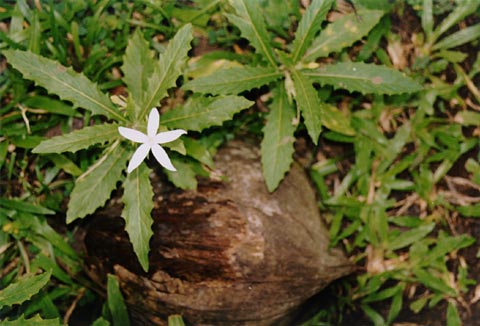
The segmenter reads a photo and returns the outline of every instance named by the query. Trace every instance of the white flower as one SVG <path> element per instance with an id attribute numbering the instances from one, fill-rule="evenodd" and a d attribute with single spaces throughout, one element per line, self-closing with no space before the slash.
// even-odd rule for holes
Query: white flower
<path id="1" fill-rule="evenodd" d="M 184 134 L 187 134 L 185 130 L 180 129 L 164 132 L 157 133 L 160 121 L 160 116 L 157 109 L 153 108 L 149 114 L 147 126 L 147 135 L 137 130 L 129 128 L 121 127 L 118 128 L 119 133 L 124 137 L 134 142 L 142 143 L 137 149 L 133 155 L 128 165 L 127 172 L 130 173 L 141 164 L 151 150 L 153 153 L 157 161 L 165 168 L 171 171 L 176 171 L 175 167 L 172 164 L 166 152 L 159 144 L 167 143 L 175 140 Z"/>

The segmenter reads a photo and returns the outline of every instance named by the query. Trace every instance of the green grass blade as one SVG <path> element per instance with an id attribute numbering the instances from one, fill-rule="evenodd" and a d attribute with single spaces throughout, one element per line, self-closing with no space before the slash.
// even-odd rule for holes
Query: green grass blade
<path id="1" fill-rule="evenodd" d="M 448 49 L 459 46 L 480 38 L 480 24 L 476 24 L 476 25 L 465 28 L 461 30 L 446 37 L 434 45 L 432 49 L 435 50 L 442 50 Z"/>
<path id="2" fill-rule="evenodd" d="M 115 119 L 119 121 L 127 121 L 113 105 L 110 101 L 107 95 L 103 94 L 98 88 L 96 84 L 89 80 L 82 74 L 76 72 L 71 68 L 67 68 L 56 62 L 27 51 L 13 50 L 7 50 L 3 52 L 9 63 L 23 74 L 25 78 L 32 80 L 37 84 L 45 88 L 50 92 L 58 95 L 61 99 L 71 101 L 75 107 L 80 107 L 90 111 L 95 115 L 104 115 L 109 118 Z"/>
<path id="3" fill-rule="evenodd" d="M 116 186 L 117 181 L 122 177 L 122 172 L 126 167 L 126 163 L 129 157 L 130 152 L 117 141 L 106 152 L 103 157 L 98 160 L 94 165 L 76 180 L 75 185 L 71 194 L 67 212 L 67 224 L 73 221 L 77 218 L 81 218 L 92 213 L 98 208 L 104 205 L 109 198 L 112 191 Z"/>
<path id="4" fill-rule="evenodd" d="M 321 105 L 318 95 L 310 80 L 297 70 L 292 70 L 292 75 L 295 92 L 295 99 L 298 106 L 302 113 L 308 133 L 315 144 L 317 144 L 322 127 L 322 120 L 320 107 Z"/>
<path id="5" fill-rule="evenodd" d="M 149 177 L 150 170 L 145 164 L 141 164 L 138 168 L 131 172 L 127 177 L 124 183 L 123 203 L 125 204 L 122 214 L 122 218 L 126 221 L 125 229 L 128 234 L 134 250 L 143 269 L 148 272 L 149 265 L 148 256 L 150 239 L 153 234 L 151 227 L 153 223 L 151 212 L 153 208 L 153 192 Z"/>
<path id="6" fill-rule="evenodd" d="M 357 91 L 366 94 L 371 93 L 392 95 L 393 94 L 416 92 L 422 90 L 422 86 L 415 81 L 398 71 L 387 67 L 371 64 L 348 62 L 342 62 L 337 64 L 329 65 L 313 70 L 305 70 L 301 72 L 305 75 L 309 77 L 312 81 L 320 83 L 322 85 L 331 85 L 337 89 L 346 89 L 350 91 Z"/>
<path id="7" fill-rule="evenodd" d="M 108 274 L 107 277 L 107 296 L 108 307 L 112 317 L 113 326 L 130 326 L 129 316 L 127 310 L 122 294 L 120 290 L 118 281 L 114 275 Z"/>
<path id="8" fill-rule="evenodd" d="M 46 285 L 50 278 L 52 272 L 47 272 L 42 274 L 33 276 L 28 276 L 19 280 L 15 283 L 11 284 L 2 290 L 0 292 L 0 307 L 7 307 L 11 306 L 15 304 L 20 304 L 30 299 L 34 295 L 36 294 Z"/>
<path id="9" fill-rule="evenodd" d="M 261 11 L 257 5 L 257 1 L 253 0 L 231 0 L 231 4 L 234 8 L 236 12 L 236 15 L 226 14 L 227 18 L 240 29 L 242 36 L 249 40 L 252 45 L 256 50 L 256 51 L 264 56 L 269 64 L 273 67 L 277 66 L 274 54 L 267 31 Z"/>
<path id="10" fill-rule="evenodd" d="M 172 87 L 176 86 L 176 81 L 181 74 L 184 65 L 188 57 L 187 54 L 191 47 L 190 43 L 193 39 L 192 32 L 192 28 L 191 24 L 186 24 L 177 32 L 175 36 L 168 45 L 164 53 L 161 54 L 158 62 L 155 66 L 152 76 L 148 80 L 148 91 L 144 103 L 138 116 L 138 119 L 142 120 L 152 108 L 158 105 L 160 100 L 167 95 L 167 90 Z"/>
<path id="11" fill-rule="evenodd" d="M 179 315 L 172 315 L 168 317 L 168 326 L 185 326 L 185 322 L 184 324 L 182 317 Z"/>
<path id="12" fill-rule="evenodd" d="M 220 70 L 208 76 L 198 78 L 187 83 L 183 87 L 184 89 L 202 93 L 207 93 L 215 95 L 225 94 L 237 94 L 244 91 L 260 87 L 281 78 L 284 75 L 273 68 L 268 68 L 245 66 Z"/>
<path id="13" fill-rule="evenodd" d="M 325 19 L 328 12 L 332 6 L 334 1 L 330 0 L 323 1 L 321 0 L 314 0 L 306 10 L 300 22 L 297 30 L 295 34 L 295 38 L 293 42 L 292 59 L 294 63 L 298 62 L 301 57 L 305 52 L 307 48 L 311 43 L 316 34 L 321 28 L 321 24 Z"/>
<path id="14" fill-rule="evenodd" d="M 182 107 L 178 107 L 163 114 L 161 121 L 165 125 L 170 128 L 178 128 L 186 130 L 200 131 L 208 127 L 220 125 L 225 121 L 230 120 L 234 114 L 251 106 L 253 102 L 249 101 L 242 97 L 229 95 L 231 96 L 205 97 L 195 97 L 190 100 Z"/>
<path id="15" fill-rule="evenodd" d="M 354 13 L 346 15 L 330 24 L 329 24 L 313 42 L 310 47 L 306 52 L 303 61 L 308 62 L 315 61 L 318 57 L 327 57 L 330 53 L 339 51 L 344 48 L 349 46 L 363 37 L 379 22 L 380 18 L 384 15 L 384 11 L 374 10 L 362 10 L 358 12 L 359 18 L 357 18 Z"/>
<path id="16" fill-rule="evenodd" d="M 108 141 L 112 141 L 119 136 L 117 124 L 102 124 L 81 129 L 62 136 L 57 136 L 47 140 L 42 141 L 40 144 L 33 149 L 33 153 L 59 153 L 68 151 L 73 153 L 79 150 L 87 148 L 95 144 L 102 144 Z"/>
<path id="17" fill-rule="evenodd" d="M 59 318 L 51 319 L 43 319 L 38 314 L 33 317 L 28 319 L 26 319 L 22 314 L 22 316 L 15 320 L 7 321 L 2 321 L 1 324 L 3 326 L 58 326 L 62 325 Z"/>
<path id="18" fill-rule="evenodd" d="M 286 173 L 289 169 L 293 159 L 294 148 L 293 144 L 295 140 L 294 134 L 296 127 L 293 122 L 296 112 L 289 102 L 284 88 L 280 87 L 273 90 L 273 101 L 271 105 L 271 111 L 267 117 L 267 121 L 263 130 L 264 136 L 261 145 L 261 157 L 263 173 L 268 190 L 272 192 L 276 189 Z"/>

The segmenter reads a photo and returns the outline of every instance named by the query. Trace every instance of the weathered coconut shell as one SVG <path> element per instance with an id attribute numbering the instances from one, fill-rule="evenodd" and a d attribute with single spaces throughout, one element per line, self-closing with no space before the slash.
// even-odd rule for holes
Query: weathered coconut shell
<path id="1" fill-rule="evenodd" d="M 116 274 L 134 322 L 138 325 L 166 325 L 167 315 L 181 314 L 188 325 L 257 325 L 278 325 L 281 319 L 332 281 L 350 272 L 352 266 L 339 249 L 329 249 L 328 234 L 319 214 L 314 193 L 302 168 L 294 166 L 275 193 L 268 193 L 262 176 L 258 148 L 242 142 L 233 142 L 218 151 L 215 167 L 227 178 L 225 182 L 205 181 L 200 183 L 197 191 L 175 191 L 161 195 L 152 214 L 154 221 L 150 257 L 150 269 L 147 274 L 141 270 L 123 228 L 123 221 L 119 218 L 121 207 L 113 207 L 93 218 L 84 238 L 84 242 L 90 275 L 104 284 L 106 272 L 112 272 Z"/>

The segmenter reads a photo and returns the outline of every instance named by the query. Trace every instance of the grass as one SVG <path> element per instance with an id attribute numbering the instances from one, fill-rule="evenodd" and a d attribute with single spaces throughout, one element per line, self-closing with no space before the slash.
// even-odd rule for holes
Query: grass
<path id="1" fill-rule="evenodd" d="M 475 233 L 468 229 L 469 221 L 480 216 L 480 171 L 479 158 L 480 92 L 478 88 L 480 73 L 480 8 L 475 2 L 467 2 L 444 12 L 439 0 L 386 3 L 382 9 L 387 13 L 362 41 L 329 56 L 325 61 L 355 61 L 380 64 L 399 70 L 424 86 L 419 93 L 398 95 L 373 95 L 322 87 L 318 94 L 346 115 L 356 135 L 346 135 L 324 127 L 317 146 L 308 141 L 306 131 L 302 126 L 296 132 L 297 144 L 306 143 L 306 149 L 297 154 L 307 158 L 310 176 L 318 191 L 320 208 L 329 225 L 332 246 L 342 245 L 358 268 L 353 275 L 333 285 L 337 298 L 304 325 L 340 324 L 352 314 L 362 315 L 376 325 L 389 325 L 401 319 L 405 311 L 415 313 L 443 307 L 441 318 L 450 326 L 459 325 L 467 310 L 475 304 L 473 292 L 477 282 L 473 263 L 476 258 Z M 24 78 L 0 56 L 0 267 L 0 294 L 14 284 L 38 284 L 37 291 L 0 308 L 0 316 L 11 319 L 32 318 L 38 313 L 42 319 L 68 323 L 74 311 L 90 305 L 100 306 L 92 320 L 97 325 L 116 324 L 125 312 L 114 279 L 109 279 L 109 293 L 106 301 L 97 295 L 99 289 L 81 273 L 82 260 L 73 249 L 72 229 L 65 225 L 64 212 L 75 181 L 102 153 L 96 148 L 73 153 L 38 155 L 31 152 L 45 137 L 62 134 L 103 120 L 85 110 L 77 109 Z M 27 50 L 72 67 L 99 85 L 101 91 L 120 96 L 126 92 L 120 70 L 128 41 L 136 27 L 140 29 L 160 54 L 183 22 L 193 22 L 195 29 L 192 53 L 206 65 L 258 62 L 262 60 L 223 14 L 232 10 L 224 0 L 186 6 L 172 1 L 160 6 L 152 2 L 139 0 L 131 2 L 89 1 L 86 6 L 78 1 L 4 2 L 0 4 L 0 50 L 13 49 Z M 281 46 L 291 41 L 304 9 L 296 1 L 289 1 L 287 14 L 278 14 L 280 1 L 261 2 L 268 33 Z M 257 118 L 265 115 L 260 107 L 241 113 L 220 128 L 199 135 L 207 144 L 217 133 L 228 139 L 238 132 L 260 135 L 263 125 Z M 245 94 L 263 105 L 268 86 Z M 192 60 L 185 76 L 195 77 L 206 73 Z M 368 8 L 373 1 L 357 1 Z M 219 50 L 213 54 L 202 56 L 209 50 Z"/>

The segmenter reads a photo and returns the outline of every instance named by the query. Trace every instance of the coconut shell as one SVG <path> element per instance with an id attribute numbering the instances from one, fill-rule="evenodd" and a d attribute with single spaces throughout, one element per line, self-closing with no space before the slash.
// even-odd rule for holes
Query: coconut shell
<path id="1" fill-rule="evenodd" d="M 320 217 L 314 192 L 302 168 L 295 164 L 275 192 L 269 194 L 263 179 L 258 148 L 243 142 L 234 141 L 219 150 L 216 156 L 216 172 L 223 176 L 224 181 L 202 180 L 196 190 L 162 192 L 156 190 L 155 207 L 152 213 L 154 234 L 150 243 L 149 268 L 148 274 L 142 270 L 134 254 L 121 218 L 121 206 L 117 204 L 94 216 L 83 235 L 84 248 L 89 274 L 98 283 L 104 285 L 107 272 L 117 276 L 134 325 L 166 325 L 167 316 L 180 313 L 188 325 L 238 326 L 243 325 L 277 325 L 301 304 L 320 291 L 332 281 L 351 272 L 352 266 L 341 250 L 329 247 L 328 232 Z"/>

